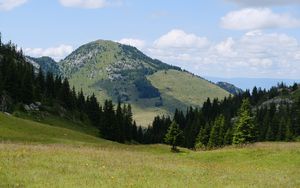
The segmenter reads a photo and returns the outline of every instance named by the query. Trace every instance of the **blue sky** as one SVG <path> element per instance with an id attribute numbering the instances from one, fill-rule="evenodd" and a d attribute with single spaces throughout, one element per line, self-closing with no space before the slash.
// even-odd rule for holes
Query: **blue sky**
<path id="1" fill-rule="evenodd" d="M 107 39 L 135 46 L 151 57 L 160 59 L 167 63 L 177 65 L 201 76 L 228 77 L 281 78 L 300 79 L 300 0 L 212 0 L 208 1 L 192 0 L 144 0 L 34 0 L 0 0 L 0 27 L 4 40 L 11 40 L 23 48 L 26 54 L 33 56 L 49 55 L 57 60 L 63 58 L 82 44 L 99 39 Z"/>

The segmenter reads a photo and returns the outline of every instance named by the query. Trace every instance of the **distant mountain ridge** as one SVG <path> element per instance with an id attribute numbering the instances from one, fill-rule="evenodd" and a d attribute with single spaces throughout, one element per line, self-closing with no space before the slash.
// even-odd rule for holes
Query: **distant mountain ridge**
<path id="1" fill-rule="evenodd" d="M 230 83 L 243 90 L 249 89 L 252 90 L 255 85 L 258 89 L 260 87 L 263 89 L 269 89 L 272 87 L 277 85 L 277 84 L 282 82 L 288 85 L 291 85 L 296 82 L 296 83 L 300 83 L 300 79 L 296 79 L 276 78 L 245 78 L 241 77 L 231 78 L 213 77 L 209 76 L 204 76 L 206 79 L 216 83 L 219 82 L 225 82 Z"/>
<path id="2" fill-rule="evenodd" d="M 59 66 L 57 62 L 51 58 L 46 56 L 41 57 L 37 58 L 32 57 L 28 56 L 26 56 L 26 60 L 33 65 L 36 70 L 37 71 L 40 67 L 46 74 L 46 72 L 50 72 L 56 75 L 60 75 L 61 74 Z"/>
<path id="3" fill-rule="evenodd" d="M 243 92 L 243 90 L 239 88 L 232 84 L 225 82 L 217 82 L 216 84 L 220 87 L 232 94 L 235 95 L 239 94 Z"/>

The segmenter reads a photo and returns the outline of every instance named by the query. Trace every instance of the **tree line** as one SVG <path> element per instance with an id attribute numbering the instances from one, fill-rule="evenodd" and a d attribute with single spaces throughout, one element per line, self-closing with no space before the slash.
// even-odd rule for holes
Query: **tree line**
<path id="1" fill-rule="evenodd" d="M 143 141 L 147 144 L 158 143 L 170 143 L 166 139 L 170 134 L 170 128 L 177 129 L 174 123 L 178 125 L 178 131 L 182 133 L 177 140 L 177 145 L 184 147 L 193 149 L 197 148 L 208 149 L 222 147 L 226 145 L 237 144 L 244 144 L 259 141 L 291 141 L 297 138 L 300 134 L 300 98 L 293 100 L 289 99 L 292 93 L 298 89 L 298 84 L 288 87 L 285 84 L 281 83 L 267 91 L 260 88 L 254 87 L 251 93 L 249 90 L 234 96 L 225 97 L 223 100 L 213 99 L 212 101 L 208 98 L 201 108 L 188 108 L 185 112 L 180 110 L 176 110 L 172 119 L 169 117 L 155 117 L 151 127 L 150 125 L 145 132 Z"/>

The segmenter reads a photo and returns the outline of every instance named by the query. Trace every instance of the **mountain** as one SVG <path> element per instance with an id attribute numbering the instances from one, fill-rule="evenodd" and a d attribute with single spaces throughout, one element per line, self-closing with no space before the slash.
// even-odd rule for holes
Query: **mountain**
<path id="1" fill-rule="evenodd" d="M 232 84 L 225 82 L 217 82 L 216 84 L 220 87 L 232 94 L 235 95 L 243 92 L 243 90 L 239 88 Z"/>
<path id="2" fill-rule="evenodd" d="M 26 56 L 26 60 L 30 63 L 35 67 L 35 68 L 37 72 L 40 67 L 44 72 L 51 72 L 56 75 L 60 74 L 60 70 L 58 65 L 56 61 L 49 57 L 45 56 L 37 58 L 32 57 L 28 56 Z"/>
<path id="3" fill-rule="evenodd" d="M 206 79 L 216 83 L 220 81 L 230 83 L 240 88 L 245 91 L 246 89 L 250 89 L 251 91 L 255 85 L 258 89 L 260 87 L 263 89 L 269 89 L 272 87 L 277 85 L 277 84 L 282 82 L 288 85 L 292 85 L 294 83 L 299 83 L 300 81 L 300 79 L 295 79 L 275 78 L 245 78 L 241 77 L 231 78 L 225 78 L 215 77 L 205 76 Z"/>
<path id="4" fill-rule="evenodd" d="M 62 74 L 69 79 L 71 85 L 74 85 L 79 91 L 81 88 L 86 95 L 90 95 L 94 93 L 101 103 L 106 99 L 112 99 L 115 103 L 119 100 L 125 103 L 130 103 L 132 106 L 134 117 L 138 124 L 147 125 L 152 121 L 154 116 L 164 114 L 172 114 L 176 108 L 185 109 L 189 106 L 200 106 L 208 97 L 213 98 L 222 98 L 230 94 L 218 86 L 207 81 L 188 72 L 182 70 L 178 67 L 172 66 L 155 59 L 150 58 L 134 47 L 104 40 L 100 40 L 83 45 L 78 48 L 63 60 L 58 63 Z"/>

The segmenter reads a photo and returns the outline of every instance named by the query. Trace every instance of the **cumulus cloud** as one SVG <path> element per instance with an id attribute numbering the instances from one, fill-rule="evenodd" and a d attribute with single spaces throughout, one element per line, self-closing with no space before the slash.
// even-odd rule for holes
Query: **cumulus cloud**
<path id="1" fill-rule="evenodd" d="M 68 55 L 73 51 L 73 47 L 69 45 L 65 45 L 63 44 L 56 47 L 52 47 L 44 49 L 42 48 L 25 48 L 24 52 L 26 53 L 24 54 L 35 57 L 47 56 L 51 57 L 56 60 L 60 60 L 64 58 L 64 57 Z"/>
<path id="2" fill-rule="evenodd" d="M 226 0 L 224 1 L 231 2 L 237 4 L 241 6 L 254 6 L 258 7 L 273 6 L 291 5 L 300 4 L 300 0 Z"/>
<path id="3" fill-rule="evenodd" d="M 119 43 L 128 45 L 133 46 L 139 49 L 143 49 L 144 48 L 146 44 L 145 41 L 138 39 L 128 38 L 124 38 L 118 41 L 115 42 L 119 42 Z"/>
<path id="4" fill-rule="evenodd" d="M 223 28 L 235 30 L 251 30 L 255 29 L 274 28 L 285 28 L 300 27 L 300 20 L 293 17 L 287 14 L 278 14 L 274 13 L 268 8 L 248 8 L 240 10 L 229 12 L 228 14 L 221 18 L 221 25 Z"/>
<path id="5" fill-rule="evenodd" d="M 177 29 L 173 29 L 175 30 L 172 30 L 166 34 L 162 36 L 154 42 L 154 45 L 159 48 L 202 48 L 208 45 L 209 42 L 208 42 L 207 38 L 203 37 L 199 37 L 194 34 L 190 34 L 185 32 L 185 31 Z"/>
<path id="6" fill-rule="evenodd" d="M 231 37 L 229 38 L 224 41 L 223 41 L 216 45 L 216 47 L 215 47 L 217 51 L 220 55 L 232 57 L 237 55 L 235 51 L 234 53 L 233 46 L 235 43 L 235 41 Z"/>
<path id="7" fill-rule="evenodd" d="M 82 8 L 93 9 L 102 8 L 108 5 L 108 2 L 105 0 L 59 0 L 59 1 L 63 6 L 68 7 L 77 7 Z"/>
<path id="8" fill-rule="evenodd" d="M 190 44 L 188 48 L 166 48 L 163 46 L 158 46 L 155 41 L 152 47 L 147 48 L 146 53 L 151 56 L 172 64 L 177 65 L 203 76 L 206 75 L 212 75 L 222 77 L 226 76 L 245 77 L 271 77 L 298 78 L 300 71 L 300 46 L 298 40 L 285 34 L 275 33 L 267 33 L 260 30 L 255 30 L 246 33 L 238 38 L 234 38 L 230 37 L 220 42 L 210 42 L 205 48 L 200 48 L 195 44 L 193 48 Z"/>
<path id="9" fill-rule="evenodd" d="M 0 0 L 0 10 L 4 11 L 8 11 L 13 9 L 26 3 L 28 1 L 26 0 Z"/>

